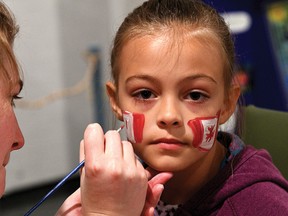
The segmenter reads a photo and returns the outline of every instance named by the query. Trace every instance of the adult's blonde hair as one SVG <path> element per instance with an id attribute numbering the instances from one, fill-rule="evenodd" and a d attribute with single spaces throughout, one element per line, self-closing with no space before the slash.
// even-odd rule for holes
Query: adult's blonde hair
<path id="1" fill-rule="evenodd" d="M 19 75 L 19 69 L 18 65 L 13 49 L 13 45 L 15 37 L 20 29 L 16 23 L 15 18 L 13 14 L 5 4 L 1 1 L 0 2 L 0 78 L 5 79 L 10 83 L 11 81 L 12 83 L 12 73 L 17 75 L 18 77 Z"/>

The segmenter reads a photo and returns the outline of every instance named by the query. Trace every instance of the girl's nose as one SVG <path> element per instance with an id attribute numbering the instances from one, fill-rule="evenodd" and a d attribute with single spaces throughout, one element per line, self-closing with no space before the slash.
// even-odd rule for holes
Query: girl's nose
<path id="1" fill-rule="evenodd" d="M 169 98 L 164 100 L 163 100 L 160 105 L 159 112 L 157 118 L 157 123 L 160 128 L 171 127 L 178 127 L 183 125 L 183 121 L 182 119 L 180 109 L 178 104 L 177 106 L 177 102 L 171 98 Z"/>

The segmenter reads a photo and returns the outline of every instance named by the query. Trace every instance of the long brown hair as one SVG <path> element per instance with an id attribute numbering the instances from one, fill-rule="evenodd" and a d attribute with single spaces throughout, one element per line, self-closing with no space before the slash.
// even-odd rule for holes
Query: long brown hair
<path id="1" fill-rule="evenodd" d="M 224 20 L 218 13 L 216 10 L 203 2 L 198 0 L 150 0 L 145 2 L 140 6 L 133 10 L 125 19 L 119 28 L 116 34 L 111 54 L 111 62 L 112 76 L 117 87 L 119 73 L 117 61 L 124 45 L 130 40 L 137 37 L 162 33 L 168 30 L 178 31 L 184 28 L 186 31 L 193 32 L 199 31 L 204 33 L 199 35 L 203 38 L 207 34 L 209 38 L 206 40 L 209 44 L 209 40 L 218 43 L 222 49 L 224 57 L 226 62 L 225 66 L 225 70 L 223 74 L 225 82 L 225 89 L 229 88 L 232 82 L 233 76 L 233 68 L 235 59 L 234 42 L 229 29 Z"/>

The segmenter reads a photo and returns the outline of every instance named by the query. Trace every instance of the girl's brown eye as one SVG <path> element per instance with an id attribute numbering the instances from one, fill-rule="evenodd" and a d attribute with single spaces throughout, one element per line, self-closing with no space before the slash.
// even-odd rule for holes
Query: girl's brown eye
<path id="1" fill-rule="evenodd" d="M 139 95 L 144 99 L 148 99 L 152 96 L 152 92 L 147 90 L 144 90 L 140 92 Z"/>
<path id="2" fill-rule="evenodd" d="M 202 94 L 203 93 L 197 92 L 192 92 L 189 94 L 191 99 L 194 100 L 199 100 L 201 98 Z"/>
<path id="3" fill-rule="evenodd" d="M 198 91 L 194 90 L 194 91 L 189 92 L 187 96 L 185 98 L 188 100 L 196 102 L 202 102 L 208 98 L 208 96 L 204 93 L 202 91 Z"/>
<path id="4" fill-rule="evenodd" d="M 152 91 L 146 89 L 142 89 L 144 90 L 141 90 L 135 93 L 134 96 L 135 97 L 138 99 L 142 100 L 146 100 L 150 99 L 155 98 L 155 96 L 152 92 Z"/>

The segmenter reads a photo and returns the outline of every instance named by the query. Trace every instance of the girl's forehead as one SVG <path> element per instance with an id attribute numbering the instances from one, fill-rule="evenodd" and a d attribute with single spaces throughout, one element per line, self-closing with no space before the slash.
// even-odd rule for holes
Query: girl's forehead
<path id="1" fill-rule="evenodd" d="M 169 64 L 173 65 L 180 62 L 186 58 L 190 58 L 191 62 L 205 59 L 210 60 L 217 61 L 219 65 L 224 62 L 224 56 L 221 47 L 217 42 L 213 43 L 209 38 L 188 35 L 182 36 L 178 36 L 167 34 L 156 34 L 154 35 L 149 35 L 140 37 L 136 37 L 128 42 L 124 46 L 120 55 L 120 64 L 128 66 L 138 62 L 142 63 L 146 60 L 145 64 L 153 63 L 154 65 L 158 65 L 162 67 L 161 63 L 166 61 L 168 65 Z"/>
<path id="2" fill-rule="evenodd" d="M 159 45 L 163 45 L 161 50 L 158 51 L 163 51 L 164 45 L 167 52 L 165 53 L 170 54 L 172 50 L 174 53 L 182 50 L 182 48 L 188 45 L 194 45 L 201 46 L 205 49 L 212 49 L 221 54 L 223 54 L 223 50 L 222 45 L 219 38 L 212 32 L 207 29 L 193 29 L 191 30 L 183 28 L 184 29 L 176 31 L 172 30 L 161 30 L 158 32 L 153 32 L 146 34 L 140 34 L 133 37 L 126 41 L 123 47 L 122 51 L 129 45 L 133 44 L 135 51 L 141 53 L 145 46 L 156 47 Z"/>
<path id="3" fill-rule="evenodd" d="M 172 86 L 174 84 L 178 87 L 193 77 L 208 77 L 222 86 L 223 82 L 224 82 L 223 75 L 224 62 L 223 55 L 219 54 L 219 48 L 213 44 L 206 43 L 206 41 L 198 38 L 199 37 L 189 37 L 185 38 L 179 43 L 167 36 L 151 36 L 149 37 L 142 37 L 129 42 L 122 53 L 119 64 L 119 84 L 121 86 L 133 77 L 149 76 L 150 78 L 154 78 L 160 82 L 168 83 Z"/>

